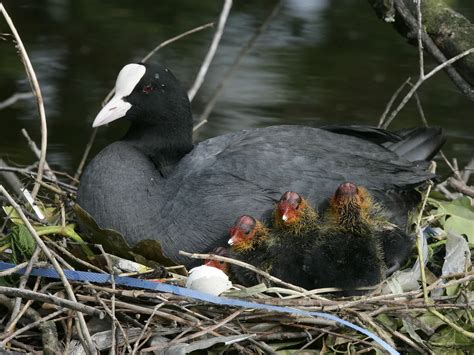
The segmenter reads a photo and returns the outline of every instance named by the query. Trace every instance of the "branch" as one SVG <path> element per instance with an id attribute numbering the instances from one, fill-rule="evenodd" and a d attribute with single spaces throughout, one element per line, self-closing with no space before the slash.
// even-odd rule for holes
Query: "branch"
<path id="1" fill-rule="evenodd" d="M 216 31 L 212 42 L 208 52 L 199 71 L 194 83 L 188 92 L 188 96 L 190 101 L 192 101 L 203 82 L 216 51 L 223 33 L 226 21 L 230 11 L 232 4 L 232 0 L 225 0 L 225 1 L 219 20 L 218 26 Z"/>
<path id="2" fill-rule="evenodd" d="M 42 179 L 46 159 L 47 139 L 47 127 L 45 111 L 40 87 L 36 75 L 21 39 L 13 23 L 2 3 L 0 3 L 0 11 L 3 15 L 12 32 L 16 41 L 20 56 L 25 67 L 31 88 L 35 95 L 41 123 L 41 151 L 38 168 L 38 173 L 32 193 L 33 199 L 35 198 L 39 190 Z"/>

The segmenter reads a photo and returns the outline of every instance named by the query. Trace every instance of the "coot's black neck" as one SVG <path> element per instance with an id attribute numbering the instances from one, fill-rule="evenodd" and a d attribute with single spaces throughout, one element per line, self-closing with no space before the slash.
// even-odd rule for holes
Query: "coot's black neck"
<path id="1" fill-rule="evenodd" d="M 150 158 L 160 172 L 162 176 L 166 177 L 177 163 L 188 153 L 193 149 L 192 136 L 192 118 L 189 122 L 185 122 L 181 125 L 175 121 L 167 120 L 160 121 L 159 124 L 152 124 L 149 122 L 133 122 L 123 140 L 127 141 Z"/>

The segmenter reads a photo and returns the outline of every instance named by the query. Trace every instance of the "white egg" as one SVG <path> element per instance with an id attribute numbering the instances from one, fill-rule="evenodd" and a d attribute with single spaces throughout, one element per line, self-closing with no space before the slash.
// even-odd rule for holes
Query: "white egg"
<path id="1" fill-rule="evenodd" d="M 232 287 L 232 283 L 229 280 L 228 276 L 224 272 L 217 268 L 209 266 L 203 265 L 194 268 L 189 271 L 188 279 L 186 283 L 186 287 L 191 289 L 216 296 L 229 289 Z"/>

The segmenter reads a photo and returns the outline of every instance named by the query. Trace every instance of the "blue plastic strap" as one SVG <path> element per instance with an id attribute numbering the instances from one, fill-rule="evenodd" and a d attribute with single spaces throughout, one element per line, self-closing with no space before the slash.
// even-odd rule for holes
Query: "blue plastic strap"
<path id="1" fill-rule="evenodd" d="M 400 354 L 395 349 L 382 339 L 370 331 L 338 317 L 330 314 L 319 312 L 310 312 L 288 307 L 269 305 L 217 296 L 212 295 L 181 287 L 129 277 L 115 277 L 115 284 L 125 286 L 168 293 L 191 298 L 215 304 L 242 308 L 259 309 L 305 316 L 314 316 L 337 322 L 341 325 L 355 330 L 371 338 L 391 354 Z M 67 279 L 73 281 L 87 281 L 102 284 L 111 283 L 111 278 L 109 274 L 67 270 L 63 270 Z M 32 268 L 31 276 L 38 276 L 59 279 L 58 273 L 52 268 Z M 12 268 L 17 265 L 0 261 L 0 270 L 4 270 Z M 26 268 L 17 271 L 16 273 L 23 274 Z"/>

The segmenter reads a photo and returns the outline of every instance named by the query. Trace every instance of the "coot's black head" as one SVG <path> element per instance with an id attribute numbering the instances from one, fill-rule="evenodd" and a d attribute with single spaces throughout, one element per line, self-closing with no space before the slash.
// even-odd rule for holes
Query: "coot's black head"
<path id="1" fill-rule="evenodd" d="M 190 103 L 186 92 L 182 86 L 169 69 L 161 65 L 153 64 L 134 63 L 124 66 L 117 77 L 114 97 L 101 109 L 93 124 L 93 128 L 106 124 L 123 117 L 140 126 L 162 126 L 168 130 L 174 127 L 180 127 L 181 129 L 192 130 L 192 119 Z"/>

